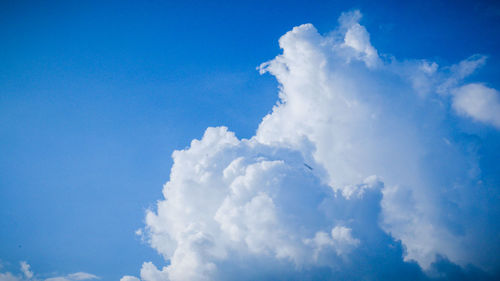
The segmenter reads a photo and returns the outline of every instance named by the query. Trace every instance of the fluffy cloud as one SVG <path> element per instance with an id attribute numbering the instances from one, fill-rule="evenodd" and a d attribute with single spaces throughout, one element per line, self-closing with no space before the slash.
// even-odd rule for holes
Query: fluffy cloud
<path id="1" fill-rule="evenodd" d="M 477 121 L 491 124 L 500 129 L 500 93 L 494 89 L 487 87 L 482 84 L 473 83 L 462 86 L 453 91 L 453 107 L 458 113 L 472 118 Z"/>
<path id="2" fill-rule="evenodd" d="M 485 278 L 499 270 L 499 227 L 495 219 L 500 214 L 497 206 L 500 194 L 496 185 L 483 181 L 479 161 L 478 142 L 449 126 L 455 112 L 498 127 L 498 92 L 479 84 L 463 85 L 462 80 L 485 62 L 485 57 L 476 55 L 449 67 L 440 67 L 437 63 L 425 60 L 399 61 L 393 57 L 385 62 L 371 43 L 368 31 L 360 24 L 361 12 L 355 11 L 341 15 L 338 29 L 323 37 L 310 23 L 296 27 L 279 39 L 282 54 L 260 66 L 260 72 L 273 74 L 280 84 L 279 101 L 261 123 L 254 138 L 240 140 L 225 127 L 208 128 L 200 140 L 193 140 L 188 149 L 173 152 L 174 163 L 156 210 L 148 210 L 144 234 L 150 244 L 169 262 L 161 270 L 149 262 L 143 264 L 140 275 L 142 281 L 179 280 L 245 280 L 382 279 Z M 121 281 L 140 280 L 126 275 Z"/>
<path id="3" fill-rule="evenodd" d="M 31 270 L 31 266 L 25 261 L 21 261 L 20 264 L 20 270 L 23 275 L 15 275 L 9 272 L 4 273 L 0 273 L 0 281 L 43 281 L 41 280 L 48 281 L 69 281 L 88 280 L 99 279 L 99 277 L 90 273 L 80 272 L 75 273 L 64 276 L 60 276 L 43 279 L 38 279 L 35 275 Z"/>

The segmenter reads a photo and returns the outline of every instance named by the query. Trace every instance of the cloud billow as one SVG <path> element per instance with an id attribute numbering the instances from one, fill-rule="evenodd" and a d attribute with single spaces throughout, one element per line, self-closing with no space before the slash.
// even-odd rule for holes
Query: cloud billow
<path id="1" fill-rule="evenodd" d="M 275 76 L 280 85 L 279 101 L 262 121 L 254 137 L 240 140 L 225 127 L 208 128 L 200 140 L 194 140 L 187 149 L 173 152 L 173 164 L 169 180 L 163 188 L 164 199 L 146 214 L 145 238 L 169 263 L 160 269 L 148 261 L 142 265 L 140 277 L 124 276 L 121 281 L 202 280 L 363 280 L 489 279 L 498 274 L 500 238 L 497 224 L 499 196 L 498 187 L 482 180 L 478 143 L 457 130 L 450 122 L 464 122 L 494 130 L 499 128 L 499 92 L 483 83 L 464 84 L 463 79 L 487 61 L 485 56 L 475 55 L 447 68 L 427 60 L 401 61 L 380 53 L 371 45 L 369 32 L 360 24 L 361 12 L 354 11 L 342 14 L 337 29 L 323 37 L 310 23 L 296 27 L 280 38 L 282 54 L 260 66 L 259 71 Z"/>

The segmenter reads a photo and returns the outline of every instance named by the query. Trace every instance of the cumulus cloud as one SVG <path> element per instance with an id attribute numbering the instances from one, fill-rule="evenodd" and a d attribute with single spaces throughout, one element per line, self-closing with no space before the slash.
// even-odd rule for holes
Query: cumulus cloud
<path id="1" fill-rule="evenodd" d="M 344 42 L 342 45 L 333 46 L 337 47 L 339 46 L 345 48 L 346 53 L 342 54 L 349 59 L 355 59 L 363 61 L 367 67 L 372 68 L 380 64 L 380 60 L 377 51 L 371 44 L 369 34 L 365 27 L 359 24 L 359 20 L 361 19 L 361 13 L 357 10 L 342 14 L 339 20 L 341 27 L 345 33 L 343 34 Z M 349 53 L 349 57 L 345 55 Z"/>
<path id="2" fill-rule="evenodd" d="M 332 229 L 330 234 L 322 231 L 316 233 L 314 238 L 305 240 L 306 244 L 314 244 L 315 250 L 314 257 L 316 261 L 318 258 L 318 253 L 326 247 L 333 247 L 338 256 L 350 252 L 351 249 L 359 245 L 360 241 L 357 239 L 352 237 L 351 233 L 352 229 L 341 226 L 337 226 Z"/>
<path id="3" fill-rule="evenodd" d="M 188 148 L 174 152 L 170 178 L 163 188 L 163 200 L 158 201 L 156 208 L 147 212 L 145 230 L 140 232 L 168 263 L 160 269 L 150 262 L 143 263 L 139 278 L 125 275 L 121 281 L 200 280 L 346 280 L 384 279 L 389 280 L 418 280 L 446 278 L 483 279 L 497 274 L 500 264 L 498 253 L 500 245 L 499 227 L 495 219 L 500 214 L 497 206 L 500 196 L 498 187 L 482 180 L 478 142 L 450 126 L 450 117 L 457 113 L 494 126 L 498 125 L 498 92 L 480 84 L 463 85 L 463 79 L 485 62 L 485 57 L 476 55 L 454 65 L 441 67 L 430 60 L 398 60 L 389 56 L 381 56 L 371 43 L 368 31 L 360 22 L 362 15 L 358 10 L 340 15 L 339 28 L 323 36 L 310 24 L 298 25 L 279 39 L 283 53 L 259 67 L 260 72 L 274 75 L 280 84 L 278 102 L 260 124 L 255 136 L 249 139 L 238 139 L 227 127 L 208 128 L 200 140 L 193 140 Z"/>
<path id="4" fill-rule="evenodd" d="M 88 280 L 99 279 L 99 277 L 90 273 L 80 272 L 69 274 L 65 276 L 59 276 L 47 278 L 43 279 L 37 278 L 31 269 L 31 267 L 25 260 L 20 263 L 20 270 L 23 275 L 16 275 L 10 272 L 0 273 L 0 281 L 60 281 L 67 281 Z"/>
<path id="5" fill-rule="evenodd" d="M 124 276 L 119 280 L 122 281 L 140 281 L 140 279 L 136 278 L 138 277 L 130 276 Z"/>

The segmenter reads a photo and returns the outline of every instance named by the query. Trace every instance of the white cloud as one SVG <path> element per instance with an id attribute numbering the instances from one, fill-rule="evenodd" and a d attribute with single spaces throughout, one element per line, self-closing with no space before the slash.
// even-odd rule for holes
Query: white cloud
<path id="1" fill-rule="evenodd" d="M 314 245 L 315 251 L 314 257 L 316 261 L 320 251 L 327 247 L 331 247 L 334 249 L 338 256 L 348 253 L 354 248 L 360 244 L 360 240 L 352 237 L 352 229 L 342 226 L 336 226 L 332 229 L 330 234 L 322 231 L 316 233 L 313 239 L 305 239 L 305 243 Z"/>
<path id="2" fill-rule="evenodd" d="M 138 277 L 130 276 L 124 276 L 119 280 L 122 281 L 140 281 L 140 279 L 136 278 Z"/>
<path id="3" fill-rule="evenodd" d="M 146 281 L 169 280 L 169 274 L 166 267 L 165 266 L 162 270 L 158 270 L 151 262 L 145 262 L 142 267 L 141 270 L 141 280 Z M 205 280 L 204 276 L 195 276 L 197 277 L 201 280 Z M 183 273 L 189 276 L 192 273 L 188 271 Z M 173 275 L 175 276 L 175 272 Z M 182 272 L 179 273 L 182 274 Z"/>
<path id="4" fill-rule="evenodd" d="M 16 276 L 10 273 L 11 272 L 7 272 L 5 273 L 0 273 L 0 281 L 20 281 L 22 280 L 21 277 Z"/>
<path id="5" fill-rule="evenodd" d="M 42 281 L 40 280 L 49 281 L 69 281 L 86 280 L 99 279 L 99 277 L 90 273 L 80 272 L 69 274 L 65 276 L 61 276 L 53 277 L 45 279 L 41 279 L 37 278 L 31 270 L 31 266 L 25 261 L 21 261 L 20 264 L 20 270 L 23 274 L 23 276 L 13 274 L 9 272 L 4 273 L 0 273 L 0 281 Z"/>
<path id="6" fill-rule="evenodd" d="M 343 13 L 339 20 L 341 27 L 345 29 L 344 40 L 344 44 L 340 47 L 347 47 L 352 53 L 350 55 L 359 60 L 363 61 L 367 67 L 371 68 L 375 67 L 381 63 L 377 52 L 375 48 L 371 45 L 370 41 L 370 37 L 365 27 L 359 24 L 359 20 L 361 19 L 361 14 L 358 10 L 351 12 L 347 13 Z"/>
<path id="7" fill-rule="evenodd" d="M 500 93 L 494 89 L 487 87 L 482 84 L 472 83 L 459 87 L 453 91 L 453 108 L 460 114 L 470 117 L 474 120 L 490 124 L 500 129 Z"/>
<path id="8" fill-rule="evenodd" d="M 290 261 L 298 266 L 306 262 L 307 253 L 312 251 L 301 241 L 314 234 L 313 230 L 306 229 L 299 231 L 296 224 L 300 222 L 301 211 L 314 212 L 305 200 L 312 195 L 300 197 L 304 193 L 317 193 L 322 187 L 312 181 L 314 175 L 303 166 L 304 161 L 298 153 L 284 149 L 261 145 L 254 140 L 239 140 L 225 128 L 208 128 L 201 141 L 194 140 L 187 151 L 175 151 L 171 179 L 165 186 L 164 191 L 167 201 L 159 202 L 158 213 L 148 212 L 147 222 L 151 236 L 151 243 L 158 251 L 171 260 L 171 265 L 159 272 L 148 263 L 143 266 L 141 275 L 144 280 L 159 280 L 154 276 L 167 275 L 173 280 L 201 280 L 215 278 L 219 272 L 215 262 L 226 259 L 231 252 L 236 252 L 240 255 L 261 255 Z"/>
<path id="9" fill-rule="evenodd" d="M 95 275 L 89 273 L 83 272 L 78 272 L 74 273 L 67 275 L 67 278 L 71 280 L 86 280 L 93 279 L 97 279 L 99 278 Z"/>
<path id="10" fill-rule="evenodd" d="M 66 281 L 87 280 L 100 279 L 97 276 L 89 273 L 82 272 L 79 272 L 75 273 L 69 274 L 65 276 L 56 277 L 45 279 L 45 281 Z"/>
<path id="11" fill-rule="evenodd" d="M 454 109 L 485 123 L 497 122 L 492 113 L 498 106 L 497 92 L 478 84 L 462 86 L 463 79 L 484 63 L 484 57 L 474 56 L 450 67 L 439 67 L 435 62 L 424 60 L 399 62 L 394 58 L 384 62 L 370 42 L 368 31 L 359 22 L 361 14 L 355 11 L 341 15 L 338 29 L 326 36 L 320 35 L 311 23 L 295 27 L 278 40 L 284 53 L 260 66 L 260 72 L 273 74 L 280 84 L 279 100 L 271 113 L 264 117 L 254 138 L 240 140 L 225 127 L 208 128 L 201 140 L 193 140 L 190 147 L 173 153 L 174 163 L 156 210 L 147 211 L 145 232 L 150 244 L 170 263 L 160 269 L 148 261 L 142 265 L 141 276 L 142 281 L 177 280 L 262 280 L 279 278 L 292 280 L 321 279 L 424 279 L 420 268 L 428 271 L 445 262 L 466 266 L 471 265 L 487 270 L 497 269 L 500 263 L 497 253 L 499 249 L 498 224 L 483 218 L 498 215 L 494 207 L 499 194 L 495 188 L 481 189 L 477 155 L 470 141 L 453 134 L 446 121 L 450 100 Z M 472 95 L 477 100 L 490 100 L 489 104 L 468 102 Z"/>
<path id="12" fill-rule="evenodd" d="M 479 241 L 473 228 L 459 234 L 448 228 L 450 223 L 458 227 L 471 224 L 455 213 L 474 211 L 461 208 L 470 204 L 465 198 L 474 192 L 475 173 L 468 173 L 476 167 L 474 155 L 460 149 L 455 145 L 443 146 L 440 140 L 450 138 L 442 116 L 447 113 L 442 105 L 448 98 L 435 95 L 426 99 L 411 94 L 415 84 L 414 76 L 423 73 L 428 77 L 428 91 L 436 93 L 443 82 L 453 78 L 453 87 L 485 61 L 483 57 L 472 57 L 452 67 L 451 74 L 439 71 L 436 63 L 419 61 L 402 64 L 396 61 L 388 62 L 379 73 L 352 63 L 348 65 L 341 63 L 345 56 L 340 52 L 332 52 L 341 43 L 327 37 L 321 37 L 314 28 L 301 26 L 286 34 L 280 41 L 284 54 L 263 65 L 263 70 L 276 76 L 281 85 L 280 97 L 282 101 L 260 124 L 256 137 L 262 143 L 294 147 L 302 151 L 307 151 L 308 142 L 312 143 L 314 159 L 326 169 L 328 177 L 324 179 L 336 190 L 341 190 L 344 196 L 349 197 L 366 175 L 375 174 L 383 178 L 388 190 L 398 186 L 398 192 L 408 194 L 411 200 L 408 204 L 400 205 L 399 198 L 390 196 L 388 191 L 384 191 L 383 206 L 383 227 L 397 239 L 401 239 L 407 250 L 405 260 L 416 260 L 423 268 L 429 268 L 437 254 L 463 265 L 471 263 L 484 267 L 484 262 L 474 259 L 466 245 Z M 431 168 L 431 163 L 437 168 L 447 167 L 447 173 L 437 176 Z M 442 205 L 459 206 L 450 219 L 449 209 Z M 410 85 L 398 79 L 403 74 Z M 458 198 L 447 198 L 445 194 L 453 194 Z M 405 214 L 404 219 L 399 219 L 399 214 Z M 301 51 L 291 53 L 287 49 Z M 405 71 L 399 72 L 402 67 Z"/>
<path id="13" fill-rule="evenodd" d="M 30 269 L 30 265 L 25 261 L 21 261 L 23 262 L 20 262 L 21 270 L 26 278 L 29 279 L 33 277 L 33 273 Z"/>

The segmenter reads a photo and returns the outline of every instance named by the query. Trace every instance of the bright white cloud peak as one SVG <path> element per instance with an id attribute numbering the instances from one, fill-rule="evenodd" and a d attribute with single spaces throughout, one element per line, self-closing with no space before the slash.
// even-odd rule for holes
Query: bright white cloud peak
<path id="1" fill-rule="evenodd" d="M 264 117 L 254 138 L 239 140 L 226 127 L 208 128 L 201 140 L 193 140 L 189 148 L 173 153 L 174 164 L 163 192 L 165 199 L 158 202 L 157 210 L 148 212 L 146 218 L 146 235 L 151 245 L 170 262 L 160 270 L 149 261 L 143 264 L 140 276 L 143 281 L 176 280 L 235 280 L 245 280 L 382 279 L 421 279 L 445 276 L 452 271 L 456 274 L 494 274 L 499 268 L 500 229 L 494 219 L 498 216 L 499 188 L 482 181 L 475 142 L 451 129 L 450 120 L 500 128 L 500 110 L 499 93 L 481 83 L 463 85 L 463 79 L 484 63 L 486 58 L 478 54 L 447 68 L 426 60 L 402 61 L 385 59 L 371 44 L 368 31 L 360 24 L 361 14 L 354 10 L 339 17 L 339 28 L 323 37 L 310 23 L 296 27 L 279 39 L 283 54 L 260 66 L 260 72 L 273 74 L 280 84 L 279 100 L 270 114 Z M 121 281 L 140 280 L 126 275 Z"/>

